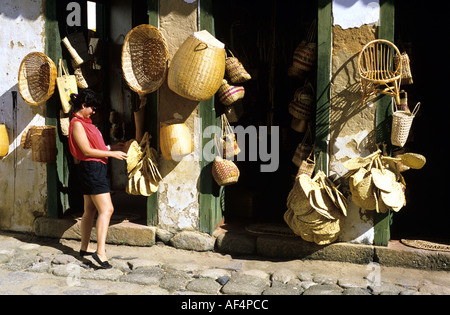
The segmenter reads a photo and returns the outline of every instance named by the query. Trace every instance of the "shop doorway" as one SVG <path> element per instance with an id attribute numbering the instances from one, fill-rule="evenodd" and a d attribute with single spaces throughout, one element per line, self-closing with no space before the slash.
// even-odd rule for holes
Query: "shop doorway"
<path id="1" fill-rule="evenodd" d="M 410 108 L 420 102 L 422 103 L 420 111 L 413 124 L 411 136 L 405 148 L 409 152 L 420 153 L 427 157 L 427 165 L 420 171 L 412 170 L 404 173 L 407 186 L 407 206 L 399 213 L 394 214 L 391 234 L 394 239 L 424 239 L 430 241 L 438 241 L 450 244 L 450 230 L 448 226 L 450 219 L 450 213 L 448 203 L 448 187 L 446 180 L 450 170 L 450 166 L 446 159 L 449 151 L 447 141 L 450 107 L 447 102 L 445 93 L 448 89 L 448 81 L 446 77 L 450 70 L 450 65 L 440 56 L 446 43 L 445 36 L 449 30 L 446 10 L 433 9 L 425 2 L 414 2 L 396 1 L 396 42 L 400 49 L 407 51 L 411 59 L 411 67 L 415 84 L 403 87 L 408 94 Z"/>
<path id="2" fill-rule="evenodd" d="M 316 78 L 316 68 L 301 79 L 288 76 L 288 70 L 292 63 L 293 51 L 306 36 L 313 22 L 317 17 L 317 1 L 294 1 L 256 0 L 241 1 L 237 0 L 214 0 L 213 5 L 216 37 L 226 45 L 228 55 L 232 54 L 240 60 L 252 77 L 250 81 L 243 83 L 246 93 L 244 98 L 229 107 L 224 106 L 216 99 L 216 109 L 218 113 L 226 113 L 232 126 L 255 127 L 265 126 L 278 128 L 279 136 L 274 138 L 269 136 L 269 141 L 278 141 L 277 151 L 279 164 L 276 172 L 261 173 L 261 165 L 267 162 L 251 161 L 249 156 L 235 160 L 241 174 L 238 183 L 225 188 L 225 210 L 224 215 L 226 223 L 282 223 L 286 207 L 287 196 L 292 188 L 298 169 L 292 161 L 296 148 L 305 136 L 305 132 L 299 133 L 291 128 L 292 117 L 289 113 L 288 108 L 296 90 L 304 85 L 306 79 L 315 86 Z M 250 139 L 246 138 L 245 152 L 248 152 Z"/>
<path id="3" fill-rule="evenodd" d="M 129 88 L 122 75 L 121 58 L 122 47 L 125 37 L 132 28 L 141 24 L 148 24 L 149 20 L 147 6 L 147 0 L 136 0 L 130 1 L 116 0 L 106 1 L 102 0 L 84 1 L 76 1 L 78 7 L 74 8 L 69 0 L 57 1 L 59 29 L 62 38 L 73 32 L 82 32 L 92 55 L 93 63 L 90 67 L 91 81 L 86 80 L 89 88 L 100 94 L 103 100 L 103 108 L 92 117 L 94 124 L 100 129 L 107 144 L 126 141 L 135 138 L 135 131 L 133 111 L 139 106 L 138 96 Z M 147 197 L 129 195 L 124 192 L 127 184 L 126 162 L 110 159 L 109 164 L 109 172 L 112 190 L 111 195 L 115 209 L 111 222 L 127 221 L 147 225 Z M 70 153 L 67 148 L 66 152 L 69 171 L 69 183 L 68 196 L 70 207 L 64 212 L 65 216 L 79 217 L 83 211 L 83 199 L 77 188 L 79 184 L 76 177 L 77 165 L 71 163 Z M 71 57 L 67 49 L 61 44 L 63 58 L 66 62 L 70 73 L 74 73 L 75 69 L 71 61 Z M 76 20 L 75 13 L 78 9 L 80 19 Z M 68 25 L 70 21 L 77 25 L 72 26 Z M 85 77 L 88 78 L 88 70 Z"/>

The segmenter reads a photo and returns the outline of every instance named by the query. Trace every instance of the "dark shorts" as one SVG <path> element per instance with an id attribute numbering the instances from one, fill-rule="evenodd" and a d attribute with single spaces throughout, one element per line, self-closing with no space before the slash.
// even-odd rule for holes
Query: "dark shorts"
<path id="1" fill-rule="evenodd" d="M 104 163 L 93 161 L 81 161 L 80 166 L 80 170 L 79 174 L 81 193 L 84 195 L 95 195 L 107 193 L 111 191 L 110 185 L 110 181 L 108 173 L 108 166 Z"/>

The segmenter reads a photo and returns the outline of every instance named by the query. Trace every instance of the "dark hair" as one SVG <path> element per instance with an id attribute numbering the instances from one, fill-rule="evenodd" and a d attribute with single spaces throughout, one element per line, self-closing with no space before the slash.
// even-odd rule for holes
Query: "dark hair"
<path id="1" fill-rule="evenodd" d="M 99 97 L 93 90 L 89 89 L 82 89 L 84 90 L 80 90 L 78 94 L 71 93 L 70 98 L 69 104 L 72 106 L 72 112 L 76 112 L 82 109 L 82 105 L 86 103 L 85 107 L 94 107 L 99 108 L 101 104 L 101 101 Z"/>

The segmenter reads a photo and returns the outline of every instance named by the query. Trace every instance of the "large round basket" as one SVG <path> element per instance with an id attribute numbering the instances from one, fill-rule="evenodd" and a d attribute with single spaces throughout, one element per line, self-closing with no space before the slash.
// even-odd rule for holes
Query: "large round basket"
<path id="1" fill-rule="evenodd" d="M 225 61 L 226 55 L 224 45 L 209 33 L 205 30 L 191 34 L 180 47 L 173 58 L 168 73 L 168 85 L 171 90 L 185 98 L 196 101 L 204 101 L 210 99 L 218 90 L 222 84 L 225 73 Z"/>
<path id="2" fill-rule="evenodd" d="M 32 52 L 23 58 L 19 71 L 19 91 L 24 101 L 30 105 L 37 106 L 46 102 L 54 93 L 57 75 L 57 69 L 55 64 L 49 57 L 42 53 L 38 52 Z"/>
<path id="3" fill-rule="evenodd" d="M 0 124 L 0 158 L 4 157 L 8 154 L 9 150 L 9 139 L 7 131 L 6 126 L 5 124 Z"/>
<path id="4" fill-rule="evenodd" d="M 124 42 L 122 53 L 122 64 L 123 74 L 126 81 L 131 89 L 139 94 L 148 94 L 157 90 L 163 83 L 166 75 L 169 56 L 167 44 L 161 32 L 156 28 L 150 25 L 144 24 L 132 29 L 127 35 Z"/>

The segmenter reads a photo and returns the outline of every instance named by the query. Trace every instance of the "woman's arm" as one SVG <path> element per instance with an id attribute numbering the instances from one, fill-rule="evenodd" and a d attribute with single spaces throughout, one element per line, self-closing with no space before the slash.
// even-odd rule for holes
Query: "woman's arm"
<path id="1" fill-rule="evenodd" d="M 73 135 L 74 139 L 78 146 L 85 156 L 92 158 L 101 158 L 108 157 L 115 158 L 119 160 L 123 160 L 127 158 L 127 154 L 121 151 L 105 151 L 91 148 L 84 128 L 80 122 L 75 122 L 73 126 Z"/>

